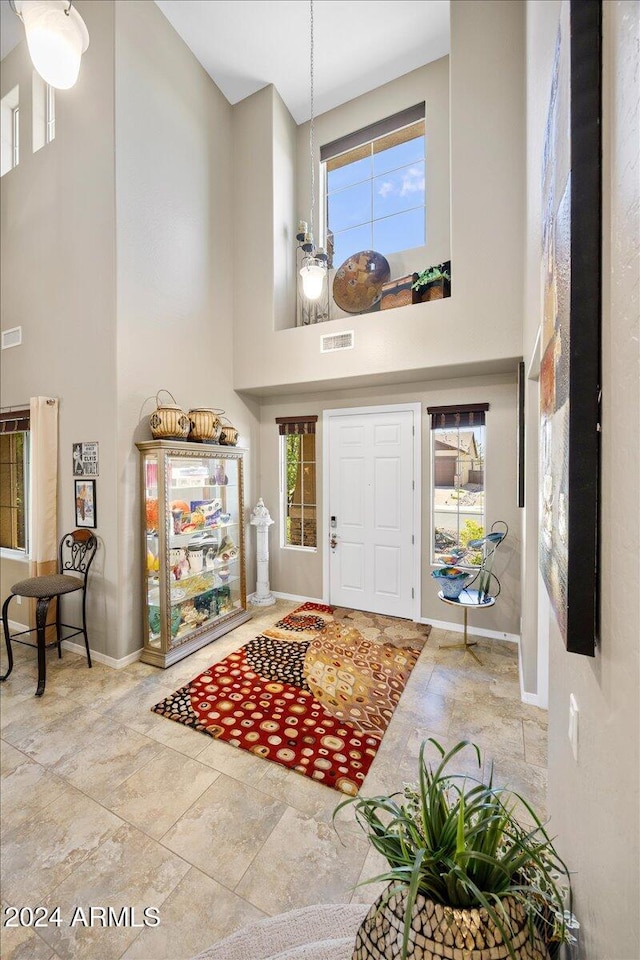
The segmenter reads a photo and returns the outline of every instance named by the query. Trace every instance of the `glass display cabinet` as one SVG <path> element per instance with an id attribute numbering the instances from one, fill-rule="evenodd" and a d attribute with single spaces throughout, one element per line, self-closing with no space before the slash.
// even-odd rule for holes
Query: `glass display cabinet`
<path id="1" fill-rule="evenodd" d="M 245 451 L 236 447 L 163 440 L 137 442 L 141 457 L 144 604 L 143 609 L 143 661 L 158 666 L 167 667 L 249 619 L 252 615 L 247 611 L 243 519 L 243 466 Z"/>

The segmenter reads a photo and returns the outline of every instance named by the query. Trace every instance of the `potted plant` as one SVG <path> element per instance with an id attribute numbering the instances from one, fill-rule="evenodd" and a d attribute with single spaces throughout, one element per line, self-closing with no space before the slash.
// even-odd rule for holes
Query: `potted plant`
<path id="1" fill-rule="evenodd" d="M 418 293 L 418 299 L 423 302 L 451 296 L 451 262 L 447 261 L 438 265 L 430 267 L 415 275 L 412 286 Z"/>
<path id="2" fill-rule="evenodd" d="M 447 752 L 432 738 L 421 745 L 417 784 L 396 795 L 347 799 L 337 806 L 334 816 L 346 805 L 354 804 L 356 818 L 374 847 L 386 858 L 390 869 L 366 882 L 389 881 L 388 886 L 369 911 L 358 932 L 352 960 L 415 960 L 428 957 L 450 957 L 456 960 L 548 960 L 557 956 L 562 942 L 571 940 L 572 917 L 563 904 L 570 891 L 569 875 L 545 829 L 530 805 L 520 795 L 492 786 L 493 769 L 488 782 L 447 772 L 448 765 L 465 746 L 474 748 L 480 770 L 483 761 L 478 747 L 463 740 Z M 426 743 L 432 743 L 440 755 L 435 769 L 424 758 Z M 534 825 L 527 829 L 518 822 L 514 811 L 518 801 Z"/>

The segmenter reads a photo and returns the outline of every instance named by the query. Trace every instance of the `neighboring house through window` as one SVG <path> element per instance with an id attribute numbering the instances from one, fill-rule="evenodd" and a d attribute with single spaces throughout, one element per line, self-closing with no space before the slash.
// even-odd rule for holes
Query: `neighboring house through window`
<path id="1" fill-rule="evenodd" d="M 279 427 L 280 461 L 280 494 L 281 546 L 315 550 L 317 546 L 316 462 L 315 432 L 317 416 L 276 418 Z"/>
<path id="2" fill-rule="evenodd" d="M 469 548 L 469 542 L 484 536 L 486 524 L 485 511 L 485 423 L 488 404 L 469 404 L 461 406 L 429 407 L 428 412 L 431 416 L 432 460 L 432 563 L 441 562 L 446 556 L 467 551 L 458 565 L 478 565 L 482 559 L 482 551 Z"/>
<path id="3" fill-rule="evenodd" d="M 6 550 L 18 551 L 26 554 L 28 550 L 28 507 L 29 485 L 29 410 L 24 410 L 0 414 L 0 547 Z"/>
<path id="4" fill-rule="evenodd" d="M 330 253 L 333 246 L 332 264 L 337 268 L 352 254 L 365 250 L 374 250 L 385 255 L 423 246 L 426 239 L 425 186 L 425 104 L 421 103 L 322 147 L 320 156 L 324 171 L 326 207 L 326 244 Z"/>

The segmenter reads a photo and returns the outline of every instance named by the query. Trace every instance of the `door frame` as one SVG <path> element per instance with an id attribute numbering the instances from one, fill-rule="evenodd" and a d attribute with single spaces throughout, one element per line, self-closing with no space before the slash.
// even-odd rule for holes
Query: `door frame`
<path id="1" fill-rule="evenodd" d="M 322 448 L 323 476 L 322 515 L 319 527 L 321 531 L 323 556 L 323 602 L 329 604 L 330 582 L 330 556 L 328 547 L 329 529 L 326 524 L 329 519 L 330 461 L 330 428 L 332 419 L 347 416 L 408 412 L 413 412 L 413 483 L 414 487 L 413 520 L 415 535 L 413 562 L 414 593 L 412 618 L 414 622 L 420 622 L 422 613 L 421 600 L 422 540 L 421 438 L 422 434 L 422 402 L 414 402 L 369 406 L 362 406 L 322 410 L 323 437 Z"/>

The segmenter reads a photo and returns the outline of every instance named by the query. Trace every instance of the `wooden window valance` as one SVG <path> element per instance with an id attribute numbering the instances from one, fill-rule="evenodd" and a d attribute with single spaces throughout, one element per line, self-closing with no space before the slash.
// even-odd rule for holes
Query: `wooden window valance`
<path id="1" fill-rule="evenodd" d="M 30 409 L 18 409 L 4 412 L 0 412 L 0 434 L 6 434 L 29 431 L 30 427 Z"/>
<path id="2" fill-rule="evenodd" d="M 276 418 L 276 422 L 279 427 L 279 435 L 304 435 L 315 434 L 316 430 L 317 415 L 309 416 L 286 417 Z"/>
<path id="3" fill-rule="evenodd" d="M 489 403 L 472 404 L 427 407 L 427 411 L 431 418 L 431 429 L 454 428 L 466 429 L 485 425 L 485 414 L 489 409 Z"/>

